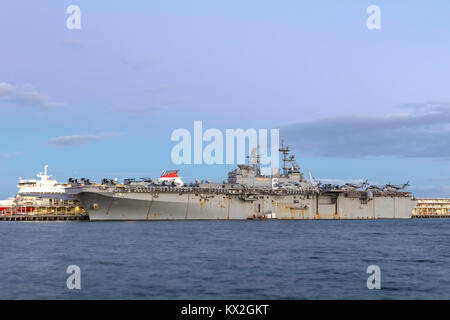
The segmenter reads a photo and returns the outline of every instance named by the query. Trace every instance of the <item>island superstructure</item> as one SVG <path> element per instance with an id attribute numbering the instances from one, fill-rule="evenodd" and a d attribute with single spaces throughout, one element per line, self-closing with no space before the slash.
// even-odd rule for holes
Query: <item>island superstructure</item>
<path id="1" fill-rule="evenodd" d="M 187 185 L 179 182 L 178 171 L 170 171 L 168 177 L 161 176 L 158 181 L 127 179 L 121 185 L 115 180 L 103 179 L 102 183 L 98 184 L 85 179 L 81 182 L 70 178 L 71 187 L 67 188 L 66 192 L 75 196 L 87 210 L 91 221 L 102 220 L 233 220 L 274 218 L 281 219 L 398 219 L 410 218 L 416 202 L 411 193 L 402 191 L 406 184 L 402 186 L 386 185 L 381 187 L 369 185 L 365 182 L 358 185 L 346 184 L 341 186 L 321 184 L 312 179 L 306 180 L 288 147 L 284 147 L 283 142 L 279 151 L 283 154 L 283 171 L 276 170 L 270 175 L 262 175 L 258 157 L 247 165 L 241 164 L 228 174 L 228 179 L 221 183 L 202 183 L 198 181 L 194 184 Z"/>

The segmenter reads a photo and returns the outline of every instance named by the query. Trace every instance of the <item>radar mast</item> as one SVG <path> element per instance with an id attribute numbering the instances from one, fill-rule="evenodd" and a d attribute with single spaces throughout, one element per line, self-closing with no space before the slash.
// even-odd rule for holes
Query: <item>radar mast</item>
<path id="1" fill-rule="evenodd" d="M 281 146 L 279 149 L 279 153 L 280 151 L 283 155 L 283 176 L 288 176 L 289 170 L 287 166 L 288 162 L 293 162 L 295 161 L 293 157 L 288 157 L 290 152 L 290 150 L 289 146 L 284 147 L 284 137 L 281 137 Z"/>

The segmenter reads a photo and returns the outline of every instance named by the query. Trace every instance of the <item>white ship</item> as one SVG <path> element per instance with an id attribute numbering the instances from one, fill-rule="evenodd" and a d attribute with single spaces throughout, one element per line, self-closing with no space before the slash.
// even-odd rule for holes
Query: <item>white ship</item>
<path id="1" fill-rule="evenodd" d="M 32 179 L 23 180 L 20 176 L 18 185 L 18 189 L 19 187 L 18 195 L 31 195 L 54 194 L 64 194 L 66 188 L 71 185 L 64 183 L 58 183 L 55 179 L 51 179 L 51 175 L 47 174 L 48 165 L 44 165 L 44 173 L 41 172 L 36 175 L 40 180 Z"/>
<path id="2" fill-rule="evenodd" d="M 82 213 L 85 211 L 72 196 L 66 193 L 66 189 L 71 185 L 67 183 L 59 183 L 56 179 L 52 179 L 47 172 L 49 166 L 45 164 L 44 171 L 37 174 L 37 179 L 23 179 L 20 177 L 17 185 L 18 191 L 16 197 L 0 201 L 0 214 L 49 214 L 56 213 L 61 214 Z"/>

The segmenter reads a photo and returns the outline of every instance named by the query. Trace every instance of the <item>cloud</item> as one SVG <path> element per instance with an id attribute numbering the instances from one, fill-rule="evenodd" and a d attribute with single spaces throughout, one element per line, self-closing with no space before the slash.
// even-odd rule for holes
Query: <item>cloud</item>
<path id="1" fill-rule="evenodd" d="M 82 48 L 86 45 L 85 44 L 81 39 L 73 38 L 67 38 L 63 40 L 59 43 L 59 44 L 64 47 L 69 48 Z"/>
<path id="2" fill-rule="evenodd" d="M 409 187 L 411 192 L 417 197 L 432 198 L 449 198 L 450 196 L 450 185 L 437 186 L 431 185 L 427 185 L 425 186 L 421 186 L 417 187 L 413 186 Z"/>
<path id="3" fill-rule="evenodd" d="M 0 99 L 18 104 L 26 105 L 27 106 L 38 107 L 45 110 L 57 108 L 65 106 L 65 103 L 52 101 L 49 96 L 43 93 L 39 92 L 34 89 L 30 87 L 23 88 L 19 88 L 15 86 L 5 82 L 0 82 Z"/>
<path id="4" fill-rule="evenodd" d="M 169 87 L 164 85 L 161 86 L 148 88 L 144 90 L 144 93 L 148 93 L 152 94 L 159 93 L 166 91 Z"/>
<path id="5" fill-rule="evenodd" d="M 148 67 L 149 63 L 145 60 L 126 57 L 127 58 L 122 58 L 120 61 L 125 65 L 131 69 L 136 71 L 140 71 L 143 70 Z"/>
<path id="6" fill-rule="evenodd" d="M 4 82 L 0 82 L 0 96 L 4 94 L 8 94 L 8 93 L 13 91 L 14 89 L 14 87 L 13 86 L 9 84 Z"/>
<path id="7" fill-rule="evenodd" d="M 120 59 L 120 61 L 121 63 L 126 66 L 132 70 L 137 71 L 141 71 L 145 69 L 150 66 L 150 63 L 148 59 L 139 59 L 132 57 L 124 57 Z"/>
<path id="8" fill-rule="evenodd" d="M 93 142 L 108 139 L 117 138 L 123 135 L 121 133 L 113 132 L 106 132 L 108 133 L 92 134 L 83 134 L 67 136 L 63 136 L 55 137 L 49 140 L 48 143 L 49 144 L 57 146 L 62 147 L 87 144 Z"/>
<path id="9" fill-rule="evenodd" d="M 20 152 L 12 152 L 10 153 L 4 153 L 0 154 L 0 157 L 4 159 L 10 159 L 15 157 L 21 154 Z"/>
<path id="10" fill-rule="evenodd" d="M 397 110 L 404 112 L 396 115 L 378 116 L 348 116 L 331 118 L 288 125 L 280 128 L 281 133 L 286 137 L 290 144 L 306 153 L 318 156 L 331 157 L 350 157 L 383 156 L 433 158 L 450 158 L 450 103 L 416 103 L 397 106 Z"/>
<path id="11" fill-rule="evenodd" d="M 165 103 L 161 103 L 152 105 L 142 106 L 122 107 L 118 107 L 111 110 L 112 113 L 126 113 L 134 115 L 139 115 L 164 109 L 167 107 L 172 106 L 176 104 L 176 102 L 169 102 Z"/>
<path id="12" fill-rule="evenodd" d="M 157 111 L 165 109 L 172 106 L 176 105 L 180 102 L 176 100 L 167 100 L 160 95 L 167 90 L 168 86 L 160 86 L 158 87 L 148 88 L 136 94 L 133 101 L 128 101 L 128 105 L 119 105 L 110 109 L 110 113 L 126 113 L 132 115 L 140 115 Z"/>

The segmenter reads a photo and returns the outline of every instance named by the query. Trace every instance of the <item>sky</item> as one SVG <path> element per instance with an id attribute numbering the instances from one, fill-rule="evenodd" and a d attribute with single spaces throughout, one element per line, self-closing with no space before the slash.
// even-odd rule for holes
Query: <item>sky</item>
<path id="1" fill-rule="evenodd" d="M 310 170 L 316 178 L 357 180 L 366 179 L 375 184 L 411 182 L 410 190 L 418 196 L 450 198 L 450 3 L 446 1 L 324 1 L 134 1 L 41 1 L 5 0 L 0 3 L 0 110 L 1 114 L 0 179 L 0 199 L 15 195 L 18 177 L 32 178 L 48 163 L 50 174 L 62 182 L 71 177 L 108 178 L 157 177 L 164 169 L 180 169 L 185 180 L 201 179 L 222 180 L 234 165 L 173 165 L 171 151 L 175 144 L 170 138 L 174 129 L 183 128 L 193 132 L 194 120 L 202 120 L 204 129 L 278 129 L 292 149 L 304 173 Z M 381 10 L 381 30 L 368 30 L 366 8 L 376 4 Z M 70 15 L 65 10 L 71 5 L 78 5 L 81 11 L 81 29 L 68 29 L 66 22 Z"/>

